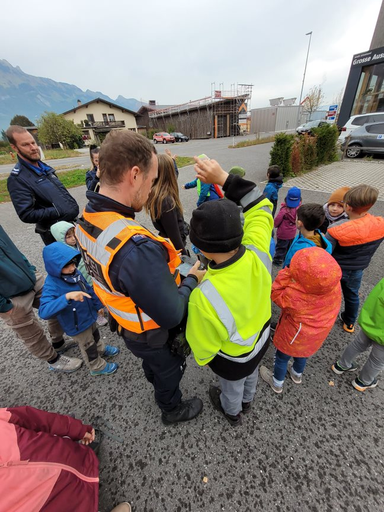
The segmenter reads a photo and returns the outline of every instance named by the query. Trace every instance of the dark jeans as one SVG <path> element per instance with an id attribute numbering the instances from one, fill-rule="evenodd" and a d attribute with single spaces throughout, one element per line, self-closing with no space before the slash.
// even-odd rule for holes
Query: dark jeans
<path id="1" fill-rule="evenodd" d="M 56 242 L 56 240 L 51 233 L 50 230 L 48 230 L 44 232 L 38 232 L 43 242 L 46 246 Z"/>
<path id="2" fill-rule="evenodd" d="M 354 324 L 356 320 L 358 315 L 359 303 L 359 289 L 360 289 L 363 272 L 363 270 L 342 270 L 341 286 L 343 293 L 345 305 L 345 309 L 342 315 L 344 323 L 348 325 L 350 324 Z"/>
<path id="3" fill-rule="evenodd" d="M 279 239 L 278 237 L 277 241 L 275 254 L 273 260 L 273 261 L 278 262 L 283 262 L 291 244 L 293 240 L 287 240 Z"/>
<path id="4" fill-rule="evenodd" d="M 276 380 L 280 381 L 284 381 L 285 376 L 287 371 L 288 363 L 291 357 L 291 356 L 285 354 L 278 350 L 276 350 L 275 356 L 274 371 L 273 375 Z M 302 374 L 306 364 L 307 358 L 298 357 L 294 357 L 294 363 L 292 369 L 298 374 Z"/>
<path id="5" fill-rule="evenodd" d="M 168 344 L 160 348 L 151 348 L 147 343 L 134 341 L 124 336 L 124 340 L 128 349 L 137 357 L 142 359 L 142 366 L 147 380 L 154 386 L 155 392 L 155 399 L 160 409 L 167 412 L 173 410 L 181 401 L 182 394 L 179 388 L 179 383 L 183 375 L 185 368 L 185 359 L 177 355 L 173 355 L 170 351 Z"/>

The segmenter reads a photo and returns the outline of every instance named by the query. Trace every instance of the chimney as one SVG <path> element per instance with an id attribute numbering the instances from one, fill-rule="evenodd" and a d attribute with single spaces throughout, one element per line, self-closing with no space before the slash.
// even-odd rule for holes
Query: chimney
<path id="1" fill-rule="evenodd" d="M 149 105 L 152 106 L 156 106 L 156 100 L 149 100 Z"/>
<path id="2" fill-rule="evenodd" d="M 82 105 L 82 102 L 79 98 L 77 101 L 77 105 L 80 106 Z"/>

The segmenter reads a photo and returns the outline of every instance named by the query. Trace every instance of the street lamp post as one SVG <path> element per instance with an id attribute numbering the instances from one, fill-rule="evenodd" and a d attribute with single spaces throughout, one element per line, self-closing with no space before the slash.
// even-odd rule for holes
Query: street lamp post
<path id="1" fill-rule="evenodd" d="M 299 125 L 300 108 L 301 106 L 302 97 L 304 85 L 306 72 L 309 54 L 310 48 L 311 43 L 312 31 L 310 32 L 305 34 L 306 36 L 310 35 L 309 40 L 306 58 L 305 64 L 303 77 L 300 95 L 298 112 L 297 121 L 297 125 Z"/>

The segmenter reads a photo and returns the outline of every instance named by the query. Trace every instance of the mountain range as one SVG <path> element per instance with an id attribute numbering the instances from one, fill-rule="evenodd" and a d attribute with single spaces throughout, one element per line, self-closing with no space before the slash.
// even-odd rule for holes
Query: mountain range
<path id="1" fill-rule="evenodd" d="M 46 111 L 52 111 L 58 113 L 62 113 L 76 106 L 78 98 L 83 103 L 99 97 L 112 102 L 133 111 L 139 110 L 143 103 L 133 98 L 126 98 L 120 95 L 114 100 L 100 92 L 88 90 L 84 91 L 74 85 L 55 81 L 47 78 L 37 77 L 24 73 L 18 66 L 14 67 L 8 62 L 0 59 L 0 129 L 6 129 L 13 116 L 17 114 L 27 116 L 35 125 L 38 118 Z"/>

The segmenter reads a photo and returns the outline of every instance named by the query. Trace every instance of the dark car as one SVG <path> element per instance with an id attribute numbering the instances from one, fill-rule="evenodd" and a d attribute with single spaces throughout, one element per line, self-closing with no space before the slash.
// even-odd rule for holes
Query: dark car
<path id="1" fill-rule="evenodd" d="M 384 153 L 384 125 L 383 121 L 378 123 L 374 123 L 366 124 L 354 130 L 353 131 L 350 136 L 345 139 L 341 146 L 341 148 L 345 153 L 348 158 L 356 158 L 360 156 L 364 153 L 372 154 L 377 153 Z"/>
<path id="2" fill-rule="evenodd" d="M 172 132 L 171 134 L 175 139 L 176 142 L 188 142 L 189 140 L 189 138 L 183 134 L 179 132 Z"/>
<path id="3" fill-rule="evenodd" d="M 316 128 L 330 123 L 324 120 L 316 120 L 314 121 L 310 121 L 299 126 L 296 130 L 296 131 L 299 135 L 304 133 L 308 133 L 311 134 L 311 129 Z"/>

